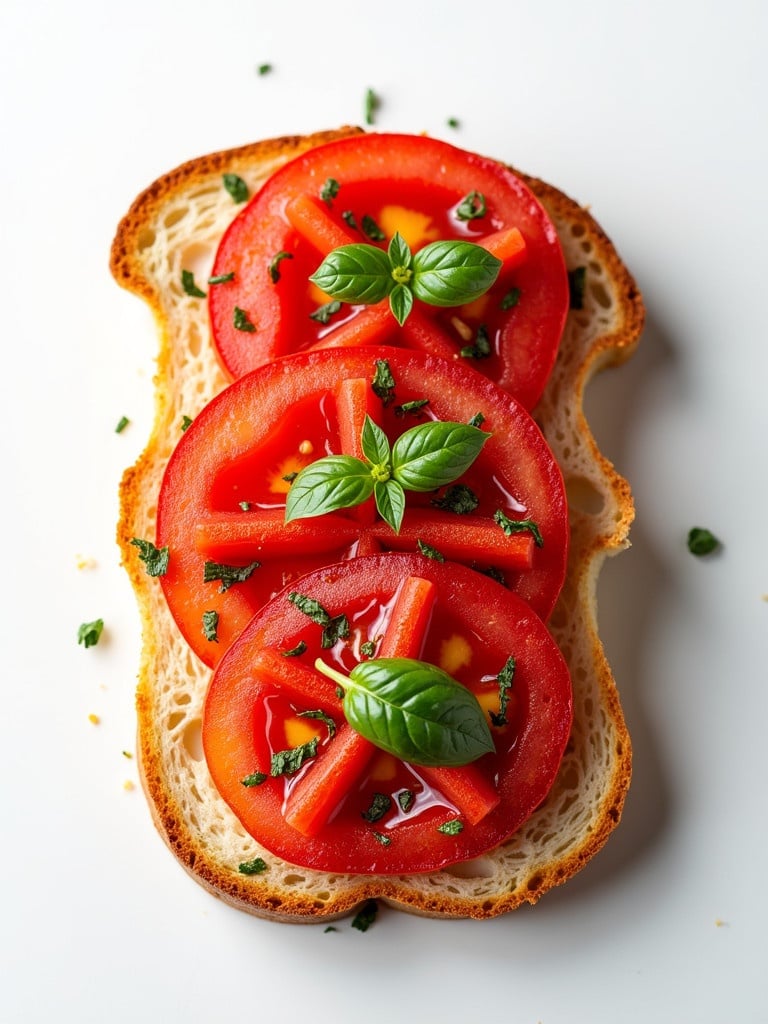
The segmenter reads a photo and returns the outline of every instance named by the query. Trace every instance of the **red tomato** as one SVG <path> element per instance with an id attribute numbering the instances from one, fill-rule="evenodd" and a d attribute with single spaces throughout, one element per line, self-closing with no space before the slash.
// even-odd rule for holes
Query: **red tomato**
<path id="1" fill-rule="evenodd" d="M 351 635 L 324 650 L 320 643 L 322 629 L 290 602 L 286 591 L 274 598 L 254 618 L 215 671 L 203 710 L 203 746 L 214 783 L 248 832 L 272 852 L 294 864 L 323 871 L 385 874 L 430 871 L 481 855 L 513 834 L 545 797 L 554 781 L 571 727 L 572 712 L 570 678 L 565 662 L 546 628 L 521 599 L 465 567 L 426 560 L 417 555 L 385 554 L 354 559 L 314 572 L 296 582 L 297 591 L 318 601 L 332 615 L 347 615 Z M 490 725 L 496 750 L 463 768 L 426 768 L 401 761 L 369 744 L 346 723 L 336 685 L 313 667 L 318 656 L 347 675 L 362 658 L 360 646 L 372 641 L 376 656 L 410 656 L 440 666 L 475 693 L 487 714 L 500 712 L 499 675 L 510 657 L 516 660 L 503 723 Z M 272 755 L 312 742 L 315 750 L 293 773 L 271 775 Z M 306 644 L 301 654 L 284 654 Z"/>
<path id="2" fill-rule="evenodd" d="M 418 539 L 437 549 L 444 557 L 503 575 L 505 582 L 545 618 L 551 612 L 565 577 L 568 537 L 567 506 L 560 470 L 533 419 L 506 393 L 465 366 L 399 349 L 364 349 L 306 353 L 272 363 L 236 381 L 205 408 L 186 431 L 169 462 L 159 495 L 156 544 L 170 548 L 169 569 L 161 581 L 171 612 L 188 642 L 207 665 L 215 664 L 258 609 L 291 580 L 315 568 L 356 555 L 389 549 L 415 551 Z M 283 522 L 288 476 L 326 453 L 360 454 L 360 434 L 366 413 L 376 419 L 392 441 L 417 420 L 409 413 L 397 415 L 402 402 L 429 399 L 419 415 L 444 421 L 467 422 L 478 412 L 484 415 L 483 429 L 492 433 L 475 463 L 461 479 L 476 495 L 479 505 L 468 515 L 442 510 L 431 503 L 445 495 L 407 493 L 404 521 L 399 536 L 377 515 L 373 502 L 315 518 Z M 205 580 L 206 562 L 253 568 L 248 578 L 223 590 L 219 579 Z M 395 380 L 395 397 L 387 406 L 371 389 L 376 360 L 387 361 Z M 507 536 L 492 518 L 499 508 L 511 519 L 533 519 L 544 538 L 540 548 L 528 531 Z M 203 613 L 218 615 L 216 641 L 203 634 Z"/>
<path id="3" fill-rule="evenodd" d="M 560 244 L 551 221 L 527 186 L 501 164 L 423 136 L 373 134 L 343 139 L 309 151 L 278 171 L 233 222 L 221 242 L 212 274 L 234 274 L 233 279 L 208 290 L 213 336 L 225 371 L 235 378 L 271 360 L 301 349 L 370 344 L 400 344 L 458 361 L 462 349 L 473 349 L 479 329 L 485 330 L 491 351 L 486 357 L 465 356 L 467 362 L 514 395 L 529 410 L 536 404 L 553 364 L 569 306 L 567 278 Z M 373 241 L 364 232 L 368 216 L 387 237 L 374 243 L 384 247 L 398 229 L 415 252 L 430 240 L 459 238 L 483 244 L 506 262 L 498 281 L 489 293 L 468 306 L 441 310 L 419 303 L 403 328 L 399 328 L 386 302 L 366 307 L 345 305 L 324 324 L 309 317 L 328 299 L 307 280 L 328 252 L 342 244 Z M 468 205 L 477 213 L 482 195 L 485 213 L 466 221 L 459 214 L 464 198 L 472 195 Z M 328 180 L 339 183 L 337 194 L 324 200 L 320 194 Z M 518 300 L 510 309 L 502 309 L 503 299 L 513 291 Z M 519 229 L 518 244 L 510 245 L 509 229 Z"/>

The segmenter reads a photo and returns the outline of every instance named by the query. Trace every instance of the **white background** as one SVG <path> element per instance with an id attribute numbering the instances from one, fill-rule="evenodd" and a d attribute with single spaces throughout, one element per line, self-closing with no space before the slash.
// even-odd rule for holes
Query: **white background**
<path id="1" fill-rule="evenodd" d="M 766 465 L 768 357 L 766 318 L 768 19 L 762 0 L 621 3 L 617 0 L 357 3 L 133 0 L 129 3 L 5 0 L 0 9 L 2 404 L 3 671 L 0 758 L 3 887 L 0 1022 L 39 1022 L 377 1021 L 558 1023 L 768 1022 L 765 941 L 767 651 Z M 154 832 L 140 791 L 123 789 L 135 774 L 133 696 L 139 647 L 138 618 L 114 541 L 117 482 L 149 436 L 155 335 L 147 309 L 111 281 L 106 264 L 114 227 L 137 193 L 165 171 L 196 155 L 262 138 L 360 122 L 369 85 L 382 97 L 378 129 L 432 133 L 542 176 L 591 207 L 637 277 L 648 304 L 648 325 L 637 358 L 592 384 L 587 411 L 605 451 L 634 485 L 638 512 L 632 550 L 607 566 L 600 585 L 601 622 L 635 743 L 635 777 L 622 825 L 599 857 L 579 876 L 535 906 L 491 922 L 432 922 L 385 910 L 369 933 L 278 925 L 250 918 L 217 902 L 186 877 Z M 725 542 L 719 556 L 697 561 L 685 549 L 692 525 L 710 526 Z M 100 616 L 107 624 L 100 646 L 87 651 L 75 643 L 78 624 Z M 123 413 L 133 422 L 120 436 L 113 429 Z M 78 555 L 93 559 L 96 567 L 77 570 Z"/>

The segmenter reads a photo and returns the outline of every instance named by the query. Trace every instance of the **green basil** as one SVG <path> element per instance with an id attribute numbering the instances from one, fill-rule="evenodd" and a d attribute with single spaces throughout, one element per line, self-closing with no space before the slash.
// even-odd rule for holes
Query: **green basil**
<path id="1" fill-rule="evenodd" d="M 315 757 L 317 753 L 318 739 L 316 737 L 306 743 L 297 746 L 273 753 L 271 759 L 270 776 L 277 777 L 296 773 L 308 759 Z"/>
<path id="2" fill-rule="evenodd" d="M 502 262 L 481 246 L 461 241 L 439 241 L 430 244 L 415 254 L 413 261 L 413 290 L 416 297 L 432 305 L 443 307 L 461 305 L 472 301 L 486 292 L 496 281 Z"/>
<path id="3" fill-rule="evenodd" d="M 256 329 L 245 310 L 235 305 L 233 312 L 233 326 L 238 330 L 251 333 L 255 331 Z"/>
<path id="4" fill-rule="evenodd" d="M 390 447 L 388 439 L 384 431 L 366 414 L 361 435 L 361 444 L 364 455 L 374 467 L 388 464 L 390 457 Z"/>
<path id="5" fill-rule="evenodd" d="M 249 196 L 249 192 L 248 187 L 244 180 L 237 175 L 232 173 L 225 173 L 223 176 L 223 183 L 225 188 L 235 202 L 239 204 L 245 202 Z"/>
<path id="6" fill-rule="evenodd" d="M 194 279 L 194 275 L 190 270 L 182 269 L 181 276 L 182 287 L 185 293 L 191 297 L 202 298 L 206 297 L 206 293 L 197 286 Z"/>
<path id="7" fill-rule="evenodd" d="M 478 359 L 490 357 L 492 351 L 487 329 L 485 325 L 481 324 L 477 329 L 474 342 L 470 345 L 462 347 L 459 354 L 464 358 L 473 358 Z"/>
<path id="8" fill-rule="evenodd" d="M 468 425 L 438 421 L 431 421 L 411 428 L 403 433 L 394 444 L 392 451 L 393 477 L 406 489 L 421 492 L 432 491 L 453 481 L 467 470 L 475 460 L 490 434 Z"/>
<path id="9" fill-rule="evenodd" d="M 493 517 L 494 521 L 501 527 L 506 536 L 510 536 L 515 533 L 528 532 L 532 534 L 536 547 L 543 547 L 544 542 L 543 537 L 538 526 L 532 519 L 516 520 L 511 519 L 501 510 L 496 510 Z"/>
<path id="10" fill-rule="evenodd" d="M 412 311 L 414 300 L 412 291 L 404 285 L 397 285 L 390 293 L 389 297 L 390 309 L 399 325 L 403 325 Z"/>
<path id="11" fill-rule="evenodd" d="M 202 629 L 205 639 L 210 642 L 218 643 L 218 633 L 217 633 L 219 618 L 218 612 L 214 610 L 208 610 L 203 612 L 202 617 Z"/>
<path id="12" fill-rule="evenodd" d="M 115 433 L 121 433 L 129 425 L 130 421 L 126 416 L 122 416 L 118 422 L 115 427 Z"/>
<path id="13" fill-rule="evenodd" d="M 208 277 L 208 285 L 217 285 L 230 282 L 234 280 L 235 274 L 234 272 L 230 272 Z"/>
<path id="14" fill-rule="evenodd" d="M 394 286 L 389 258 L 386 252 L 366 243 L 355 243 L 338 247 L 326 256 L 318 269 L 309 279 L 322 290 L 334 298 L 344 301 L 368 304 L 374 304 L 386 298 Z"/>
<path id="15" fill-rule="evenodd" d="M 383 405 L 386 406 L 393 400 L 395 393 L 396 383 L 392 374 L 389 364 L 386 360 L 377 359 L 375 362 L 375 369 L 374 376 L 371 382 L 371 387 L 373 391 L 381 400 Z"/>
<path id="16" fill-rule="evenodd" d="M 322 721 L 326 726 L 328 730 L 328 736 L 330 740 L 336 735 L 336 725 L 333 719 L 320 709 L 316 710 L 309 710 L 298 712 L 297 717 L 316 719 Z"/>
<path id="17" fill-rule="evenodd" d="M 242 785 L 247 788 L 251 788 L 259 786 L 270 776 L 263 772 L 253 772 L 246 776 L 240 780 Z"/>
<path id="18" fill-rule="evenodd" d="M 479 500 L 476 494 L 467 486 L 463 484 L 455 484 L 447 489 L 443 495 L 431 499 L 431 503 L 434 507 L 460 515 L 472 514 L 478 506 Z"/>
<path id="19" fill-rule="evenodd" d="M 364 234 L 373 241 L 384 241 L 386 236 L 374 219 L 370 215 L 366 214 L 361 218 L 361 226 Z"/>
<path id="20" fill-rule="evenodd" d="M 288 650 L 282 651 L 281 653 L 283 657 L 297 657 L 303 654 L 307 648 L 305 641 L 301 640 L 296 646 Z"/>
<path id="21" fill-rule="evenodd" d="M 394 410 L 395 416 L 402 417 L 409 413 L 416 416 L 423 410 L 425 406 L 429 404 L 429 399 L 426 398 L 422 399 L 407 401 L 400 405 L 395 406 Z M 471 424 L 475 426 L 480 424 Z"/>
<path id="22" fill-rule="evenodd" d="M 302 613 L 306 615 L 316 624 L 322 627 L 321 647 L 325 649 L 332 648 L 339 639 L 345 639 L 349 637 L 350 629 L 348 619 L 344 613 L 333 616 L 315 599 L 297 592 L 293 591 L 288 594 L 288 600 L 296 606 Z"/>
<path id="23" fill-rule="evenodd" d="M 368 88 L 365 95 L 364 108 L 365 123 L 371 126 L 374 122 L 375 114 L 380 105 L 380 99 L 373 89 Z"/>
<path id="24" fill-rule="evenodd" d="M 340 183 L 335 179 L 329 176 L 326 180 L 320 190 L 320 198 L 327 203 L 328 207 L 332 205 L 332 201 L 338 194 L 340 187 Z"/>
<path id="25" fill-rule="evenodd" d="M 417 537 L 416 545 L 420 553 L 426 557 L 441 563 L 445 562 L 445 558 L 437 549 Z"/>
<path id="26" fill-rule="evenodd" d="M 276 253 L 270 262 L 268 270 L 272 283 L 277 284 L 280 279 L 280 274 L 279 265 L 282 260 L 287 259 L 294 259 L 293 254 L 283 250 Z"/>
<path id="27" fill-rule="evenodd" d="M 414 792 L 408 789 L 403 789 L 397 795 L 397 800 L 400 807 L 404 813 L 408 813 L 412 807 L 415 801 L 415 796 Z"/>
<path id="28" fill-rule="evenodd" d="M 454 836 L 460 834 L 463 830 L 463 823 L 458 819 L 452 819 L 443 823 L 437 827 L 437 831 L 445 835 Z"/>
<path id="29" fill-rule="evenodd" d="M 87 649 L 97 645 L 103 631 L 104 625 L 104 620 L 100 618 L 91 622 L 81 624 L 78 629 L 77 640 L 78 644 L 83 646 Z"/>
<path id="30" fill-rule="evenodd" d="M 374 486 L 374 496 L 377 509 L 382 518 L 391 526 L 395 533 L 399 533 L 405 509 L 405 493 L 401 484 L 392 479 L 376 482 Z"/>
<path id="31" fill-rule="evenodd" d="M 370 658 L 375 654 L 376 644 L 372 639 L 361 643 L 360 646 L 360 653 L 365 657 Z"/>
<path id="32" fill-rule="evenodd" d="M 366 811 L 360 812 L 363 819 L 370 823 L 375 823 L 385 816 L 391 807 L 391 796 L 376 791 L 372 796 L 371 803 Z"/>
<path id="33" fill-rule="evenodd" d="M 354 211 L 348 210 L 342 212 L 342 218 L 352 230 L 359 230 L 357 222 L 353 212 Z"/>
<path id="34" fill-rule="evenodd" d="M 193 421 L 192 418 L 185 414 L 183 414 L 181 422 L 181 428 L 182 432 L 186 432 L 186 431 L 191 425 Z"/>
<path id="35" fill-rule="evenodd" d="M 506 714 L 509 701 L 509 692 L 512 686 L 516 667 L 516 659 L 510 655 L 501 671 L 497 676 L 497 680 L 499 691 L 499 712 L 490 711 L 489 716 L 494 726 L 498 727 L 502 727 L 508 724 Z"/>
<path id="36" fill-rule="evenodd" d="M 405 761 L 418 765 L 447 767 L 465 765 L 496 749 L 485 716 L 474 694 L 436 666 L 409 658 L 382 658 L 358 663 L 347 677 L 319 659 L 314 663 L 318 670 L 343 686 L 345 692 L 342 706 L 348 722 L 353 729 L 376 746 Z"/>
<path id="37" fill-rule="evenodd" d="M 309 314 L 309 318 L 324 325 L 328 324 L 332 316 L 339 312 L 342 307 L 342 303 L 337 300 L 333 300 L 320 306 Z"/>
<path id="38" fill-rule="evenodd" d="M 139 548 L 139 557 L 145 564 L 146 573 L 150 576 L 157 577 L 165 575 L 168 569 L 169 561 L 169 548 L 165 546 L 159 549 L 151 542 L 138 538 L 133 538 L 130 543 Z"/>
<path id="39" fill-rule="evenodd" d="M 487 210 L 485 196 L 479 191 L 473 190 L 462 199 L 456 210 L 457 218 L 463 221 L 468 221 L 481 218 L 486 214 Z"/>
<path id="40" fill-rule="evenodd" d="M 205 582 L 220 581 L 219 592 L 224 593 L 234 584 L 245 582 L 260 565 L 259 561 L 255 561 L 245 566 L 236 566 L 209 561 L 205 561 L 204 565 L 203 578 Z"/>
<path id="41" fill-rule="evenodd" d="M 518 287 L 513 287 L 503 296 L 499 306 L 504 312 L 514 307 L 518 304 L 521 295 L 521 291 Z"/>
<path id="42" fill-rule="evenodd" d="M 238 866 L 239 872 L 246 875 L 256 875 L 261 874 L 268 870 L 268 866 L 262 857 L 257 857 L 249 861 L 241 862 Z"/>
<path id="43" fill-rule="evenodd" d="M 378 911 L 378 904 L 376 900 L 371 898 L 365 901 L 354 917 L 351 923 L 351 927 L 365 933 L 375 922 Z"/>
<path id="44" fill-rule="evenodd" d="M 711 553 L 720 547 L 720 542 L 716 536 L 709 530 L 705 528 L 695 527 L 689 531 L 687 539 L 687 546 L 689 551 L 696 556 L 703 556 Z"/>
<path id="45" fill-rule="evenodd" d="M 369 466 L 353 456 L 332 455 L 316 461 L 299 472 L 286 496 L 285 521 L 289 522 L 295 519 L 311 517 L 360 504 L 373 494 L 374 482 Z"/>

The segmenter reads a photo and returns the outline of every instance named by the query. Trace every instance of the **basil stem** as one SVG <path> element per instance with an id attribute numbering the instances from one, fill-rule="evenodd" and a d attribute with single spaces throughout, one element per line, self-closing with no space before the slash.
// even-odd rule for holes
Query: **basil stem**
<path id="1" fill-rule="evenodd" d="M 494 750 L 494 744 L 486 718 L 474 694 L 436 666 L 410 658 L 381 658 L 358 663 L 347 677 L 318 658 L 315 664 L 316 669 L 341 685 L 344 689 L 343 710 L 350 726 L 371 743 L 401 759 L 418 765 L 453 767 L 467 764 Z"/>

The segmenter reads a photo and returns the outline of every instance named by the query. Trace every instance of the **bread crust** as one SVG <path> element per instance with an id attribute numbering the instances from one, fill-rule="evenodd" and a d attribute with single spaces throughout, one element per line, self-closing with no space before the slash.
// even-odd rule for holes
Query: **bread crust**
<path id="1" fill-rule="evenodd" d="M 544 804 L 518 834 L 468 870 L 438 872 L 433 876 L 326 876 L 287 865 L 259 849 L 242 831 L 212 787 L 194 739 L 208 672 L 187 648 L 130 543 L 135 536 L 152 536 L 159 477 L 178 436 L 178 414 L 190 396 L 201 405 L 226 384 L 213 353 L 207 324 L 190 318 L 183 298 L 171 295 L 179 252 L 190 240 L 169 235 L 200 200 L 191 238 L 214 245 L 218 222 L 205 205 L 225 172 L 240 174 L 255 187 L 282 164 L 315 146 L 362 131 L 347 126 L 339 130 L 269 140 L 193 159 L 158 179 L 137 197 L 119 226 L 111 249 L 110 268 L 117 282 L 149 303 L 159 328 L 155 421 L 148 446 L 122 479 L 117 537 L 124 565 L 136 593 L 142 621 L 142 651 L 137 692 L 138 746 L 141 778 L 156 828 L 179 861 L 202 886 L 234 907 L 274 920 L 296 922 L 326 921 L 347 914 L 370 897 L 424 916 L 489 918 L 536 900 L 572 876 L 600 850 L 620 818 L 631 775 L 631 746 L 616 686 L 597 633 L 596 584 L 604 559 L 626 547 L 634 510 L 630 487 L 598 449 L 583 412 L 583 394 L 591 377 L 603 367 L 625 361 L 634 351 L 643 327 L 644 309 L 639 290 L 611 242 L 586 209 L 549 184 L 517 171 L 552 217 L 561 239 L 569 269 L 577 258 L 591 267 L 585 311 L 571 312 L 554 373 L 534 414 L 563 470 L 571 499 L 571 540 L 567 581 L 549 625 L 571 668 L 574 684 L 574 729 L 558 780 Z M 269 872 L 256 878 L 237 873 L 237 862 L 259 853 L 269 862 Z M 580 805 L 588 781 L 591 799 Z"/>

